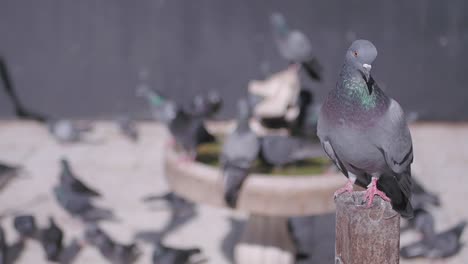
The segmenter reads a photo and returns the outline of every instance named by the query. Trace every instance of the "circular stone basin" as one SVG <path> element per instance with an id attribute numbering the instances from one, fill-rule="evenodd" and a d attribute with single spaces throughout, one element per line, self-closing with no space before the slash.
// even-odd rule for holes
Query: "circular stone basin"
<path id="1" fill-rule="evenodd" d="M 273 174 L 251 173 L 244 183 L 241 189 L 236 209 L 259 215 L 284 217 L 314 215 L 333 212 L 335 208 L 333 193 L 347 181 L 343 175 L 337 173 L 297 175 L 297 169 L 294 175 L 281 175 L 277 170 Z M 222 192 L 221 170 L 217 167 L 211 166 L 197 161 L 193 162 L 183 161 L 182 154 L 171 148 L 167 148 L 165 158 L 166 177 L 169 185 L 176 193 L 190 200 L 204 204 L 225 207 Z"/>

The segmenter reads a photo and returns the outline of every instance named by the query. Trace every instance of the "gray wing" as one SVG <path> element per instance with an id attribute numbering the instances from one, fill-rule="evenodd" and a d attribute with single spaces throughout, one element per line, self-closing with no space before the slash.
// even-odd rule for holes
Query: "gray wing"
<path id="1" fill-rule="evenodd" d="M 400 105 L 395 100 L 391 100 L 390 105 L 385 117 L 380 122 L 379 126 L 383 128 L 383 132 L 378 133 L 376 144 L 384 155 L 386 163 L 393 172 L 397 174 L 400 174 L 408 170 L 413 160 L 413 152 L 411 135 L 408 127 L 404 113 Z"/>

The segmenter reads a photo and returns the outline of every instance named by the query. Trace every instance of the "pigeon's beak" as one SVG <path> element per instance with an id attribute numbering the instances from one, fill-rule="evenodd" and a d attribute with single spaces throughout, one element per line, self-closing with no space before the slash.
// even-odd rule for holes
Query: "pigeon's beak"
<path id="1" fill-rule="evenodd" d="M 364 64 L 362 65 L 363 69 L 363 75 L 364 75 L 363 77 L 365 78 L 366 82 L 369 81 L 370 76 L 370 72 L 372 67 L 370 64 Z"/>

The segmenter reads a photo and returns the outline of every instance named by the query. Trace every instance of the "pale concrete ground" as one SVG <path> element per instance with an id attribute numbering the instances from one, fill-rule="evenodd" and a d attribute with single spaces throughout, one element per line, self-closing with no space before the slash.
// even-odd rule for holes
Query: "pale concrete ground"
<path id="1" fill-rule="evenodd" d="M 71 219 L 56 203 L 51 191 L 52 186 L 56 183 L 59 170 L 58 160 L 63 154 L 69 158 L 77 174 L 104 194 L 101 204 L 113 208 L 121 221 L 117 223 L 103 223 L 103 227 L 113 236 L 124 242 L 130 241 L 135 232 L 144 229 L 160 230 L 169 218 L 169 211 L 150 211 L 140 200 L 142 196 L 153 193 L 162 193 L 168 190 L 164 178 L 162 164 L 165 131 L 161 126 L 145 123 L 140 125 L 141 139 L 136 145 L 120 135 L 115 126 L 109 123 L 100 123 L 92 137 L 95 143 L 60 146 L 50 137 L 45 129 L 33 123 L 0 122 L 0 161 L 22 164 L 26 167 L 27 176 L 12 182 L 0 191 L 0 215 L 10 208 L 33 213 L 37 216 L 40 224 L 45 224 L 48 215 L 53 215 L 65 230 L 67 240 L 82 233 L 82 226 L 76 221 Z M 468 209 L 464 199 L 468 194 L 468 178 L 466 174 L 468 166 L 468 125 L 420 124 L 412 128 L 415 156 L 414 170 L 428 189 L 441 193 L 443 208 L 434 210 L 437 230 L 443 230 L 463 219 L 468 219 Z M 209 263 L 219 264 L 230 263 L 221 248 L 232 247 L 232 241 L 240 234 L 230 231 L 232 213 L 222 209 L 199 206 L 199 213 L 196 218 L 168 235 L 166 240 L 168 244 L 180 246 L 202 246 Z M 31 242 L 26 245 L 25 251 L 17 263 L 44 263 L 42 250 L 38 244 Z M 105 263 L 97 251 L 91 248 L 85 248 L 74 263 Z M 12 227 L 11 216 L 0 220 L 2 225 L 6 230 L 9 242 L 17 237 Z M 468 248 L 464 248 L 460 254 L 453 258 L 437 263 L 468 263 Z M 150 263 L 151 246 L 142 244 L 145 253 L 137 263 Z M 402 245 L 414 239 L 414 234 L 403 234 Z M 400 263 L 427 263 L 428 260 L 406 261 Z M 463 236 L 463 241 L 468 241 L 468 231 Z M 242 219 L 246 216 L 236 215 L 235 219 Z M 319 247 L 320 240 L 318 240 L 313 247 Z"/>

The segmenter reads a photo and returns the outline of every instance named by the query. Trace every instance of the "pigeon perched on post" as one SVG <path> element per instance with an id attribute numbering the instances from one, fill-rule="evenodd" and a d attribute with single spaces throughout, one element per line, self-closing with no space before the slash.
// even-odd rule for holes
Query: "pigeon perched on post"
<path id="1" fill-rule="evenodd" d="M 371 75 L 371 66 L 377 55 L 377 49 L 369 40 L 355 40 L 346 53 L 346 57 L 335 89 L 331 91 L 322 106 L 318 122 L 317 134 L 325 151 L 348 179 L 346 186 L 337 191 L 335 196 L 345 192 L 352 192 L 354 183 L 367 188 L 365 197 L 368 207 L 372 205 L 375 194 L 387 201 L 391 201 L 393 209 L 400 213 L 402 217 L 410 218 L 413 214 L 413 209 L 410 202 L 412 186 L 410 166 L 413 160 L 413 154 L 412 141 L 403 110 L 397 102 L 386 95 L 379 87 Z"/>
<path id="2" fill-rule="evenodd" d="M 237 127 L 227 138 L 223 145 L 220 160 L 223 174 L 224 196 L 225 202 L 231 207 L 235 209 L 240 189 L 247 176 L 252 165 L 258 157 L 260 149 L 260 142 L 256 134 L 251 129 L 249 123 L 251 115 L 251 110 L 247 101 L 242 99 L 238 104 L 238 112 Z"/>
<path id="3" fill-rule="evenodd" d="M 45 252 L 46 258 L 51 261 L 58 261 L 63 248 L 63 232 L 60 227 L 58 227 L 53 218 L 49 216 L 49 227 L 46 228 L 40 231 L 40 241 Z"/>
<path id="4" fill-rule="evenodd" d="M 65 157 L 60 160 L 61 166 L 60 181 L 60 185 L 66 186 L 68 188 L 72 191 L 78 194 L 83 195 L 94 197 L 98 197 L 102 195 L 101 194 L 95 190 L 94 190 L 86 185 L 80 180 L 79 180 L 73 172 L 71 168 L 71 166 L 69 162 Z"/>
<path id="5" fill-rule="evenodd" d="M 198 248 L 182 249 L 171 247 L 166 246 L 160 241 L 155 243 L 153 252 L 152 261 L 153 264 L 184 264 L 189 263 L 190 259 L 193 255 L 200 254 L 201 250 Z"/>
<path id="6" fill-rule="evenodd" d="M 283 58 L 292 63 L 300 64 L 306 71 L 311 78 L 320 81 L 321 79 L 322 68 L 317 59 L 313 54 L 312 45 L 306 35 L 300 31 L 296 30 L 290 30 L 283 15 L 277 13 L 271 14 L 270 20 L 273 30 L 274 37 L 279 51 Z"/>
<path id="7" fill-rule="evenodd" d="M 440 233 L 428 238 L 424 238 L 420 241 L 418 241 L 407 246 L 402 247 L 400 253 L 403 258 L 412 259 L 410 258 L 425 257 L 431 259 L 437 259 L 446 258 L 454 255 L 459 252 L 463 244 L 460 242 L 460 238 L 466 225 L 466 221 L 464 221 L 446 231 Z"/>

